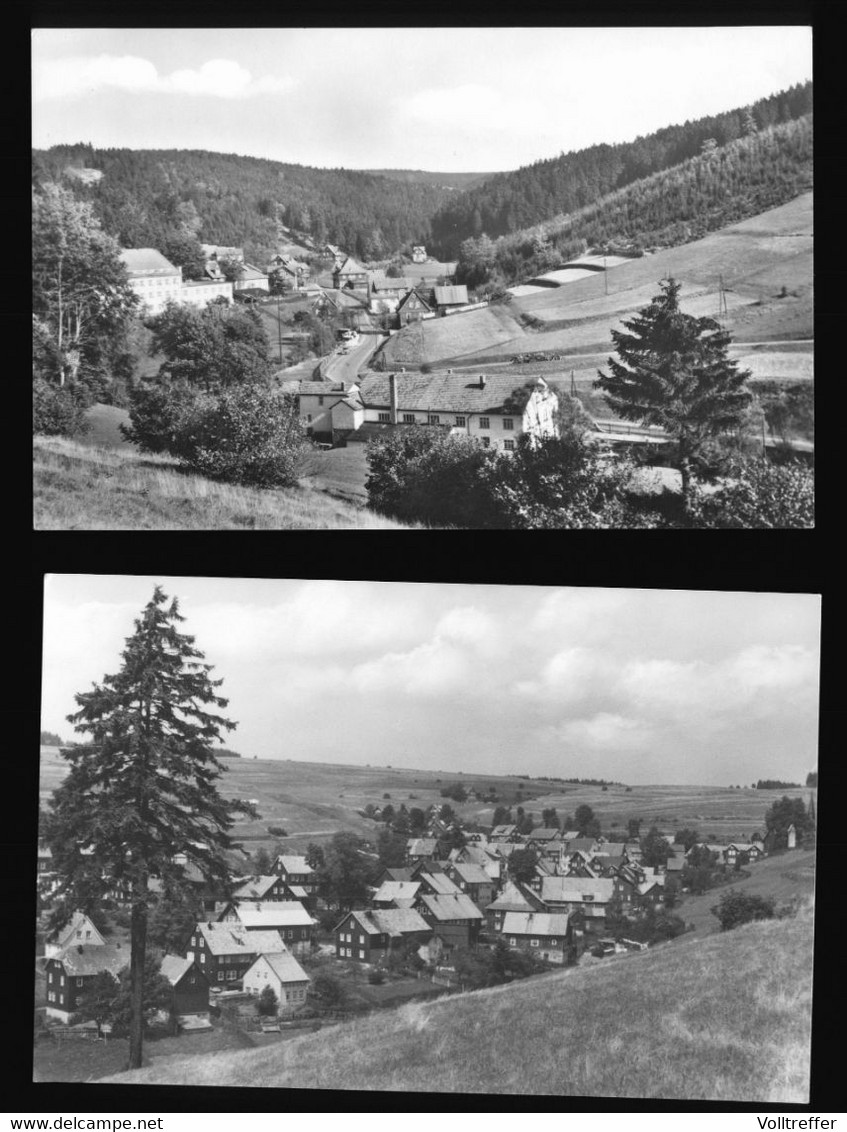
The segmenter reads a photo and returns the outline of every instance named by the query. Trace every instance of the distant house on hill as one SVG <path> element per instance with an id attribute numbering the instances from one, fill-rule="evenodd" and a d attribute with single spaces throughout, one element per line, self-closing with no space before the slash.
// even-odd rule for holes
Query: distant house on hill
<path id="1" fill-rule="evenodd" d="M 299 901 L 258 901 L 254 902 L 229 902 L 218 916 L 219 923 L 238 924 L 244 927 L 248 933 L 270 931 L 278 932 L 288 950 L 297 955 L 310 953 L 315 921 Z"/>
<path id="2" fill-rule="evenodd" d="M 279 952 L 284 945 L 277 930 L 257 930 L 249 931 L 243 924 L 231 922 L 204 922 L 196 925 L 186 946 L 186 958 L 195 962 L 206 975 L 211 985 L 223 988 L 240 980 L 259 954 Z"/>
<path id="3" fill-rule="evenodd" d="M 413 246 L 412 255 L 412 262 L 420 264 L 426 262 L 427 258 L 426 247 L 422 245 L 418 246 Z"/>
<path id="4" fill-rule="evenodd" d="M 574 932 L 574 916 L 564 913 L 528 912 L 505 912 L 500 935 L 510 947 L 528 951 L 544 961 L 562 965 L 576 957 L 577 942 Z"/>
<path id="5" fill-rule="evenodd" d="M 252 876 L 245 879 L 233 892 L 233 900 L 238 901 L 281 901 L 285 899 L 286 883 L 280 875 L 275 874 L 267 876 Z"/>
<path id="6" fill-rule="evenodd" d="M 385 959 L 392 950 L 407 944 L 415 948 L 428 940 L 432 933 L 430 926 L 419 913 L 410 908 L 381 908 L 372 910 L 353 911 L 344 916 L 334 930 L 336 945 L 336 956 L 368 963 L 377 963 Z"/>
<path id="7" fill-rule="evenodd" d="M 369 279 L 369 271 L 348 255 L 340 264 L 336 264 L 332 271 L 333 287 L 338 290 L 359 290 L 368 291 Z"/>
<path id="8" fill-rule="evenodd" d="M 315 872 L 307 862 L 305 857 L 300 855 L 278 855 L 272 866 L 273 871 L 289 886 L 295 886 L 302 889 L 310 899 L 315 896 L 317 887 L 317 878 Z"/>
<path id="9" fill-rule="evenodd" d="M 545 906 L 539 897 L 532 890 L 513 881 L 508 881 L 496 899 L 485 907 L 485 916 L 488 928 L 492 933 L 497 933 L 501 930 L 504 916 L 508 912 L 522 912 L 545 911 Z"/>
<path id="10" fill-rule="evenodd" d="M 396 309 L 400 327 L 422 319 L 424 315 L 432 313 L 432 307 L 416 289 L 410 289 L 400 300 Z"/>
<path id="11" fill-rule="evenodd" d="M 452 895 L 420 895 L 414 908 L 441 938 L 449 951 L 460 947 L 467 948 L 476 947 L 480 929 L 484 920 L 483 914 L 468 896 L 459 893 Z"/>
<path id="12" fill-rule="evenodd" d="M 467 285 L 453 285 L 451 286 L 436 286 L 434 290 L 436 307 L 440 314 L 447 313 L 452 310 L 469 304 Z"/>
<path id="13" fill-rule="evenodd" d="M 372 899 L 372 903 L 375 908 L 393 908 L 412 907 L 421 885 L 419 881 L 396 881 L 386 880 L 375 892 Z"/>
<path id="14" fill-rule="evenodd" d="M 437 840 L 433 838 L 410 838 L 407 842 L 406 856 L 409 863 L 413 865 L 422 860 L 431 860 L 435 858 L 437 851 Z"/>
<path id="15" fill-rule="evenodd" d="M 120 250 L 120 258 L 127 271 L 130 286 L 150 315 L 161 313 L 169 301 L 181 303 L 183 285 L 181 268 L 172 264 L 157 249 L 149 248 L 124 249 Z"/>
<path id="16" fill-rule="evenodd" d="M 533 883 L 536 892 L 548 910 L 556 912 L 582 912 L 585 917 L 585 923 L 588 930 L 599 931 L 604 928 L 607 907 L 615 894 L 623 889 L 620 883 L 611 878 L 600 878 L 596 879 L 560 876 L 551 876 L 538 879 L 538 884 Z"/>
<path id="17" fill-rule="evenodd" d="M 446 869 L 446 875 L 457 886 L 461 892 L 466 893 L 478 907 L 483 908 L 490 903 L 493 895 L 494 886 L 491 878 L 479 864 L 467 862 L 456 862 L 448 865 Z"/>

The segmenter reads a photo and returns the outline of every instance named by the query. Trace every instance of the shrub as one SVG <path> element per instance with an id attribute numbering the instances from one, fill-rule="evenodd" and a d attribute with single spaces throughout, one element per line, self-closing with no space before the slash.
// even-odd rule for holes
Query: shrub
<path id="1" fill-rule="evenodd" d="M 288 837 L 288 832 L 283 827 L 276 825 L 269 825 L 267 828 L 269 834 L 276 837 Z"/>
<path id="2" fill-rule="evenodd" d="M 86 401 L 69 387 L 59 387 L 37 378 L 33 383 L 33 434 L 73 436 L 81 435 L 89 429 L 84 414 Z"/>
<path id="3" fill-rule="evenodd" d="M 367 979 L 369 984 L 374 985 L 382 985 L 385 981 L 385 972 L 379 969 L 376 969 L 368 973 Z"/>
<path id="4" fill-rule="evenodd" d="M 256 1003 L 257 1012 L 263 1016 L 276 1016 L 278 1008 L 278 998 L 272 987 L 269 985 L 264 987 L 260 994 Z"/>
<path id="5" fill-rule="evenodd" d="M 184 383 L 175 384 L 139 385 L 130 391 L 130 426 L 121 425 L 120 430 L 126 439 L 138 446 L 142 452 L 179 454 L 178 441 L 184 417 L 190 412 L 196 401 L 197 393 Z"/>
<path id="6" fill-rule="evenodd" d="M 731 482 L 708 497 L 695 497 L 691 512 L 692 521 L 695 526 L 709 528 L 766 528 L 770 529 L 809 528 L 814 526 L 814 471 L 796 460 L 789 463 L 777 464 L 760 458 L 736 463 L 730 472 Z"/>
<path id="7" fill-rule="evenodd" d="M 756 920 L 769 919 L 774 917 L 774 899 L 760 897 L 739 892 L 730 891 L 723 894 L 719 904 L 711 908 L 712 913 L 718 918 L 722 931 L 730 930 L 744 923 Z"/>
<path id="8" fill-rule="evenodd" d="M 339 981 L 330 975 L 321 972 L 314 979 L 312 985 L 313 992 L 326 1006 L 337 1006 L 345 999 L 345 991 Z"/>

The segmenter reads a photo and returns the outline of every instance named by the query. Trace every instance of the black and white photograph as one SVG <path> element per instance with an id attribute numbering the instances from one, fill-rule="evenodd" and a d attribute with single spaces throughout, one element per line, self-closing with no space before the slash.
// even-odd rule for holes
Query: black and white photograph
<path id="1" fill-rule="evenodd" d="M 821 598 L 816 593 L 319 579 L 51 573 L 44 578 L 33 1087 L 73 1082 L 87 1093 L 77 1108 L 98 1108 L 98 1085 L 120 1086 L 124 1106 L 147 1086 L 169 1086 L 173 1112 L 192 1108 L 192 1089 L 232 1088 L 357 1091 L 426 1094 L 692 1104 L 795 1106 L 809 1104 L 817 812 Z"/>
<path id="2" fill-rule="evenodd" d="M 707 24 L 702 26 L 450 27 L 35 27 L 32 31 L 32 120 L 34 529 L 38 531 L 669 529 L 814 528 L 812 28 L 801 23 Z"/>

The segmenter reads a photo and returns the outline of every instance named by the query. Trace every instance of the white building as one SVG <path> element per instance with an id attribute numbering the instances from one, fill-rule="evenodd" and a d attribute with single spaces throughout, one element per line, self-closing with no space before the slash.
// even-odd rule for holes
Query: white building
<path id="1" fill-rule="evenodd" d="M 210 279 L 186 281 L 182 285 L 180 302 L 200 308 L 205 307 L 208 302 L 220 297 L 225 298 L 230 305 L 233 301 L 233 284 L 224 280 Z"/>
<path id="2" fill-rule="evenodd" d="M 271 987 L 278 1001 L 278 1013 L 285 1013 L 305 1004 L 310 978 L 290 952 L 286 950 L 275 953 L 260 955 L 243 976 L 243 991 L 258 996 L 267 986 Z"/>
<path id="3" fill-rule="evenodd" d="M 182 302 L 182 269 L 170 263 L 163 254 L 153 248 L 121 249 L 120 256 L 128 272 L 130 285 L 145 307 L 148 314 L 158 314 L 163 310 L 168 301 Z"/>
<path id="4" fill-rule="evenodd" d="M 514 451 L 518 439 L 523 433 L 538 437 L 557 435 L 558 398 L 541 376 L 526 383 L 508 374 L 470 376 L 448 372 L 441 374 L 369 374 L 359 383 L 345 387 L 327 382 L 302 382 L 300 388 L 300 416 L 313 435 L 331 437 L 334 442 L 364 442 L 397 426 L 416 424 L 442 427 L 454 435 L 466 435 L 477 440 L 484 446 L 507 452 Z"/>

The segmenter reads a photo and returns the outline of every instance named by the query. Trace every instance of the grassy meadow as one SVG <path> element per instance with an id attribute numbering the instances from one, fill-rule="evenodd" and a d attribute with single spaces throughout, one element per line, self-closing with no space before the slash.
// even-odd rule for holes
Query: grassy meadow
<path id="1" fill-rule="evenodd" d="M 554 806 L 562 819 L 582 804 L 589 804 L 598 816 L 604 833 L 612 839 L 617 831 L 625 832 L 629 818 L 641 818 L 643 831 L 653 824 L 673 835 L 677 828 L 694 827 L 711 841 L 746 837 L 764 826 L 764 813 L 783 792 L 722 787 L 655 785 L 611 786 L 604 792 L 600 787 L 573 785 L 562 786 L 517 776 L 462 774 L 453 771 L 256 759 L 244 750 L 242 759 L 222 760 L 226 769 L 221 788 L 228 797 L 258 798 L 261 820 L 237 823 L 234 836 L 247 839 L 250 848 L 277 840 L 267 834 L 267 824 L 283 826 L 290 835 L 287 843 L 292 849 L 305 848 L 309 840 L 322 840 L 345 828 L 373 841 L 380 826 L 358 814 L 368 803 L 423 808 L 444 803 L 440 790 L 457 781 L 484 794 L 494 785 L 501 805 L 523 805 L 539 824 L 542 809 Z M 44 802 L 66 772 L 57 748 L 41 747 L 40 794 Z M 460 803 L 448 802 L 463 821 L 491 825 L 495 805 L 483 801 Z M 785 790 L 785 794 L 809 797 L 808 789 Z M 239 750 L 236 736 L 231 745 Z"/>
<path id="2" fill-rule="evenodd" d="M 183 471 L 175 460 L 166 456 L 143 455 L 116 441 L 116 421 L 122 410 L 101 413 L 96 425 L 98 432 L 108 434 L 103 444 L 77 441 L 54 437 L 34 437 L 34 530 L 206 530 L 409 529 L 406 525 L 378 516 L 351 502 L 354 492 L 341 499 L 305 484 L 291 489 L 257 489 L 220 483 Z"/>
<path id="3" fill-rule="evenodd" d="M 813 918 L 810 901 L 796 919 L 751 924 L 703 939 L 685 938 L 646 952 L 617 957 L 592 966 L 541 976 L 524 983 L 410 1005 L 265 1049 L 157 1059 L 144 1069 L 102 1078 L 100 1083 L 234 1086 L 548 1095 L 767 1103 L 805 1103 L 809 1096 Z"/>
<path id="4" fill-rule="evenodd" d="M 720 303 L 719 285 L 722 277 L 727 312 L 722 321 L 738 343 L 812 338 L 813 334 L 812 193 L 806 193 L 789 203 L 686 244 L 629 261 L 571 283 L 516 298 L 510 303 L 420 324 L 396 334 L 384 349 L 389 364 L 438 364 L 493 360 L 520 352 L 552 350 L 568 354 L 610 350 L 610 330 L 621 328 L 621 320 L 646 305 L 657 291 L 657 281 L 671 274 L 682 282 L 681 308 L 692 315 L 717 317 Z M 538 321 L 533 327 L 524 326 L 524 314 Z"/>

